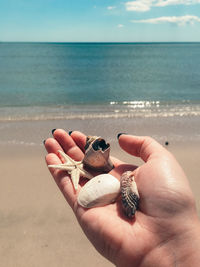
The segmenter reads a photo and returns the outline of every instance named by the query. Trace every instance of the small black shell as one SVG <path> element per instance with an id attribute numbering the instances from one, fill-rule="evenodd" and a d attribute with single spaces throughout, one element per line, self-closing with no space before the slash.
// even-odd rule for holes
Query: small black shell
<path id="1" fill-rule="evenodd" d="M 134 177 L 131 171 L 127 171 L 122 174 L 120 183 L 121 189 L 122 201 L 122 205 L 124 212 L 128 218 L 133 218 L 137 209 L 138 209 L 139 203 L 139 192 L 138 194 L 137 186 L 135 182 Z"/>

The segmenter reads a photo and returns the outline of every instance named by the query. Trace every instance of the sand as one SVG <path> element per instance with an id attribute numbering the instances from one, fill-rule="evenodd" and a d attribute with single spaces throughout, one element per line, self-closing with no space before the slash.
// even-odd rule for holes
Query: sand
<path id="1" fill-rule="evenodd" d="M 93 120 L 88 121 L 82 120 L 56 121 L 51 121 L 1 122 L 0 162 L 1 166 L 0 171 L 0 258 L 2 267 L 35 267 L 33 266 L 41 267 L 45 266 L 52 267 L 63 266 L 76 267 L 85 266 L 90 267 L 95 266 L 107 267 L 113 265 L 101 256 L 93 247 L 83 233 L 65 200 L 57 188 L 46 167 L 44 157 L 46 153 L 42 144 L 43 140 L 50 136 L 52 128 L 64 128 L 68 131 L 78 129 L 88 134 L 95 134 L 104 136 L 112 144 L 112 155 L 132 163 L 143 164 L 140 160 L 131 157 L 119 149 L 116 140 L 117 133 L 122 132 L 126 132 L 141 135 L 150 135 L 156 138 L 164 147 L 167 140 L 170 144 L 165 147 L 174 154 L 186 173 L 195 196 L 197 205 L 198 213 L 200 216 L 200 166 L 199 161 L 200 157 L 199 142 L 200 137 L 199 118 L 192 117 L 185 121 L 175 118 L 168 118 L 165 120 L 147 119 L 142 121 L 125 119 L 119 120 L 106 119 L 97 121 Z"/>

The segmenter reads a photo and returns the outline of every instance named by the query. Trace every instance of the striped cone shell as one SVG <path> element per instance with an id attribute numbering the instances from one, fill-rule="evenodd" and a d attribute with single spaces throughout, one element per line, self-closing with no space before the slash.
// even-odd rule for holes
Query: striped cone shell
<path id="1" fill-rule="evenodd" d="M 129 218 L 133 218 L 137 209 L 138 209 L 139 203 L 139 194 L 137 188 L 132 171 L 127 171 L 122 174 L 120 182 L 121 191 L 122 201 L 122 205 L 125 215 Z"/>

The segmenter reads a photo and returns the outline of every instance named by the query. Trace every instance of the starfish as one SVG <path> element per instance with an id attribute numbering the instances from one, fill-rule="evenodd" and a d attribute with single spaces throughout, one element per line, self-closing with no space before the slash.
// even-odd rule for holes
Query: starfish
<path id="1" fill-rule="evenodd" d="M 80 179 L 80 175 L 89 179 L 93 178 L 93 176 L 85 170 L 84 169 L 82 161 L 76 161 L 74 160 L 62 151 L 58 149 L 58 153 L 63 157 L 64 161 L 64 163 L 56 165 L 48 165 L 49 168 L 54 168 L 64 170 L 68 172 L 71 176 L 71 179 L 75 189 L 76 191 L 78 188 L 79 181 Z"/>

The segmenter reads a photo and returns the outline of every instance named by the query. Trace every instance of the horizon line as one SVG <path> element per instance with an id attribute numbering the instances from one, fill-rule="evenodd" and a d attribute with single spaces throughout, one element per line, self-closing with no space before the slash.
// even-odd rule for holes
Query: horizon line
<path id="1" fill-rule="evenodd" d="M 1 41 L 0 39 L 0 44 L 3 43 L 45 43 L 68 44 L 104 44 L 133 44 L 158 43 L 200 43 L 200 41 Z"/>

